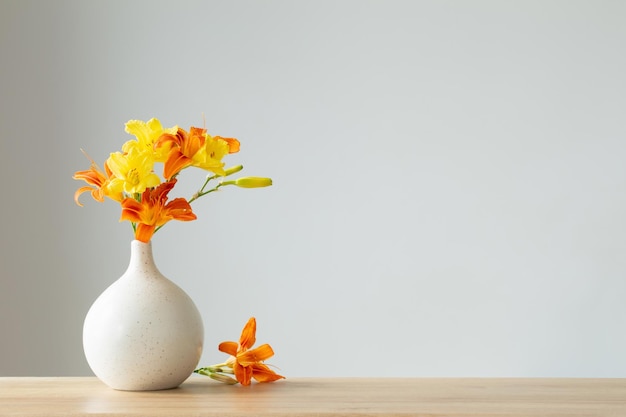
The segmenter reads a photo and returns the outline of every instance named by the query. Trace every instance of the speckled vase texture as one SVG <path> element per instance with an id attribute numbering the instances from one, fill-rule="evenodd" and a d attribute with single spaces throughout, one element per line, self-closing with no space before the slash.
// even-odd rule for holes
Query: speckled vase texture
<path id="1" fill-rule="evenodd" d="M 99 296 L 90 309 L 84 321 L 83 334 L 83 346 L 87 361 L 97 377 L 110 387 L 118 390 L 143 391 L 168 389 L 177 387 L 190 376 L 200 360 L 203 346 L 204 332 L 202 319 L 192 299 L 179 287 L 160 273 L 154 262 L 151 243 L 144 243 L 136 240 L 131 243 L 131 255 L 129 267 L 125 273 Z"/>

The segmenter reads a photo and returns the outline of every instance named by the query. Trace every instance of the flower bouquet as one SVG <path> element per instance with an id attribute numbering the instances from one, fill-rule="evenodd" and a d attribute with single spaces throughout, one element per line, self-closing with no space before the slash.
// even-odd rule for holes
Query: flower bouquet
<path id="1" fill-rule="evenodd" d="M 129 140 L 122 146 L 122 150 L 111 154 L 104 164 L 104 171 L 91 159 L 90 169 L 76 172 L 73 179 L 84 180 L 88 185 L 79 188 L 74 195 L 75 202 L 82 207 L 79 198 L 84 192 L 89 192 L 96 201 L 101 202 L 107 197 L 121 204 L 122 210 L 120 221 L 127 220 L 131 222 L 136 239 L 145 243 L 149 242 L 155 232 L 171 220 L 189 221 L 197 219 L 191 208 L 192 202 L 225 186 L 232 185 L 244 188 L 254 188 L 270 186 L 272 182 L 271 178 L 253 177 L 245 177 L 226 181 L 222 179 L 243 170 L 242 164 L 225 169 L 222 160 L 225 155 L 238 152 L 241 146 L 237 139 L 209 135 L 204 128 L 192 127 L 187 131 L 177 126 L 170 128 L 163 128 L 159 120 L 153 118 L 147 122 L 132 120 L 126 123 L 126 132 L 135 136 L 135 140 Z M 191 167 L 199 168 L 210 172 L 203 185 L 190 199 L 176 198 L 168 202 L 168 194 L 175 187 L 180 172 Z M 163 180 L 159 177 L 155 171 L 155 163 L 163 163 Z M 207 188 L 212 180 L 221 180 L 212 187 Z"/>
<path id="2" fill-rule="evenodd" d="M 158 271 L 152 256 L 151 239 L 156 232 L 171 220 L 190 221 L 197 218 L 190 204 L 196 200 L 229 185 L 245 188 L 267 187 L 273 184 L 271 178 L 255 177 L 228 178 L 244 168 L 240 165 L 227 168 L 222 160 L 225 156 L 239 151 L 241 145 L 237 139 L 209 135 L 204 128 L 191 127 L 188 131 L 178 126 L 164 128 L 158 119 L 146 121 L 132 120 L 126 123 L 126 132 L 135 137 L 123 144 L 121 151 L 111 153 L 101 170 L 92 159 L 89 169 L 76 172 L 73 178 L 88 183 L 75 191 L 74 200 L 81 207 L 80 196 L 87 191 L 98 203 L 110 198 L 121 205 L 121 221 L 130 221 L 134 234 L 129 267 L 125 273 L 99 296 L 87 314 L 83 329 L 83 344 L 87 361 L 96 375 L 109 386 L 122 390 L 156 390 L 176 387 L 194 372 L 222 382 L 249 385 L 253 378 L 260 382 L 270 382 L 283 378 L 262 362 L 274 355 L 272 348 L 266 344 L 254 349 L 256 320 L 252 317 L 245 326 L 239 342 L 225 342 L 219 345 L 219 350 L 230 355 L 229 359 L 218 365 L 196 369 L 202 350 L 204 333 L 202 320 L 196 306 L 187 294 Z M 171 198 L 167 196 L 177 184 L 179 173 L 188 168 L 202 169 L 208 172 L 203 184 L 190 198 Z M 162 164 L 162 176 L 157 175 L 156 164 Z"/>

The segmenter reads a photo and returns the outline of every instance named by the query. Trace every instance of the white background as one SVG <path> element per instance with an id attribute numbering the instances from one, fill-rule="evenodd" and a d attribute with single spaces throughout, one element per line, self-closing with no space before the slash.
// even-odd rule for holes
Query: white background
<path id="1" fill-rule="evenodd" d="M 99 205 L 84 194 L 85 208 L 75 206 L 72 196 L 81 183 L 70 178 L 89 164 L 79 150 L 83 148 L 100 164 L 130 138 L 123 130 L 126 120 L 160 118 L 164 125 L 203 126 L 203 113 L 209 133 L 240 138 L 242 152 L 226 157 L 227 165 L 244 164 L 243 175 L 272 176 L 275 186 L 263 190 L 226 189 L 193 205 L 199 219 L 192 223 L 171 222 L 152 239 L 158 267 L 193 297 L 205 320 L 206 340 L 201 366 L 222 361 L 217 343 L 236 339 L 249 316 L 258 318 L 257 343 L 270 342 L 277 355 L 271 360 L 285 376 L 543 376 L 626 377 L 626 1 L 250 1 L 102 2 L 0 0 L 0 172 L 2 181 L 0 271 L 0 375 L 90 375 L 82 350 L 82 322 L 91 302 L 127 268 L 132 231 L 128 222 L 118 223 L 120 207 L 111 200 Z M 178 193 L 189 197 L 198 187 L 203 174 L 182 177 Z"/>

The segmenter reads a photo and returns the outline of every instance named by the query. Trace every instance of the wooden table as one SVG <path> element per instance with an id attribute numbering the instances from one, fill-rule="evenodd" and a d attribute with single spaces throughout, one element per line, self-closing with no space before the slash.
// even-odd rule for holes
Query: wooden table
<path id="1" fill-rule="evenodd" d="M 248 387 L 224 385 L 204 377 L 194 375 L 177 389 L 151 392 L 128 392 L 112 390 L 93 377 L 57 378 L 0 378 L 0 416 L 183 416 L 219 416 L 223 417 L 244 416 L 430 416 L 525 416 L 575 417 L 580 416 L 626 416 L 626 379 L 514 379 L 366 378 L 292 378 L 269 384 L 254 384 Z"/>

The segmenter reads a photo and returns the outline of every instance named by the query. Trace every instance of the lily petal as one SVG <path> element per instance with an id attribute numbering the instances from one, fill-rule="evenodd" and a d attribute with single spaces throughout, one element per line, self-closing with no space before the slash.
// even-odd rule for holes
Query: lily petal
<path id="1" fill-rule="evenodd" d="M 250 385 L 253 374 L 253 367 L 245 367 L 235 362 L 234 369 L 234 373 L 237 380 L 244 386 Z"/>
<path id="2" fill-rule="evenodd" d="M 127 220 L 133 222 L 141 222 L 141 213 L 143 209 L 143 205 L 132 198 L 126 198 L 121 203 L 122 207 L 122 211 L 120 221 Z"/>
<path id="3" fill-rule="evenodd" d="M 176 198 L 168 203 L 165 207 L 166 213 L 174 219 L 181 221 L 189 221 L 196 220 L 197 216 L 193 213 L 190 205 L 186 199 L 182 198 Z"/>
<path id="4" fill-rule="evenodd" d="M 218 346 L 218 350 L 222 352 L 226 353 L 232 356 L 236 356 L 237 355 L 238 343 L 230 341 L 225 341 L 227 342 L 223 342 Z"/>
<path id="5" fill-rule="evenodd" d="M 278 374 L 272 370 L 266 365 L 262 364 L 256 364 L 252 366 L 253 370 L 253 374 L 252 377 L 259 382 L 272 382 L 280 379 L 284 379 L 285 377 Z"/>
<path id="6" fill-rule="evenodd" d="M 136 228 L 135 234 L 135 238 L 141 242 L 148 243 L 153 235 L 156 228 L 154 225 L 148 225 L 143 223 L 139 223 Z"/>
<path id="7" fill-rule="evenodd" d="M 240 149 L 240 142 L 235 138 L 226 138 L 219 136 L 215 136 L 215 139 L 220 139 L 226 142 L 227 142 L 229 149 L 229 153 L 235 153 L 239 151 Z"/>
<path id="8" fill-rule="evenodd" d="M 251 317 L 246 324 L 243 329 L 240 337 L 239 344 L 241 346 L 240 351 L 246 350 L 253 346 L 256 340 L 255 336 L 256 332 L 256 319 L 253 317 Z"/>
<path id="9" fill-rule="evenodd" d="M 74 195 L 74 200 L 77 205 L 83 207 L 83 205 L 79 200 L 80 195 L 81 195 L 85 192 L 90 192 L 94 190 L 92 187 L 87 186 L 83 186 L 76 191 Z M 93 196 L 94 196 L 93 192 L 92 195 Z"/>
<path id="10" fill-rule="evenodd" d="M 264 344 L 254 349 L 243 352 L 237 355 L 237 362 L 246 367 L 265 360 L 273 356 L 274 352 L 269 344 Z"/>
<path id="11" fill-rule="evenodd" d="M 168 180 L 183 169 L 193 164 L 193 160 L 192 159 L 184 155 L 176 148 L 171 150 L 169 155 L 164 165 L 164 169 L 163 176 Z"/>

